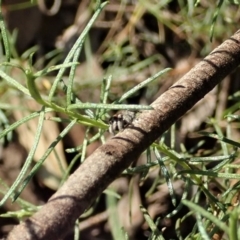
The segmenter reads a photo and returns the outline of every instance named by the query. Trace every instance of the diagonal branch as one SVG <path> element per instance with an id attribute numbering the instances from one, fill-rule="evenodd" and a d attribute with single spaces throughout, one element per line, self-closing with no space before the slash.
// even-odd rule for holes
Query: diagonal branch
<path id="1" fill-rule="evenodd" d="M 90 156 L 86 160 L 69 178 L 65 184 L 61 187 L 39 211 L 30 218 L 16 226 L 8 236 L 8 240 L 27 240 L 62 239 L 73 226 L 75 221 L 93 202 L 112 181 L 116 178 L 148 147 L 175 122 L 190 109 L 222 80 L 225 76 L 233 71 L 240 63 L 240 30 L 230 38 L 217 48 L 198 64 L 188 73 L 150 105 L 155 109 L 150 111 L 144 111 L 134 120 L 133 125 L 111 139 L 99 148 Z"/>

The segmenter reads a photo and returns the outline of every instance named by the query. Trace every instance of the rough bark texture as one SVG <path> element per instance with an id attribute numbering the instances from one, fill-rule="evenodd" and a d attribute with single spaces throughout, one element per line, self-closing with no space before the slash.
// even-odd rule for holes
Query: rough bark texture
<path id="1" fill-rule="evenodd" d="M 39 240 L 60 239 L 64 237 L 71 227 L 72 228 L 76 219 L 84 212 L 106 187 L 125 169 L 155 140 L 211 90 L 228 74 L 236 68 L 240 63 L 240 30 L 211 53 L 175 84 L 152 104 L 154 110 L 141 113 L 134 121 L 132 126 L 118 134 L 98 149 L 90 156 L 86 160 L 69 178 L 65 184 L 59 189 L 39 211 L 30 218 L 16 226 L 8 236 L 8 240 Z"/>

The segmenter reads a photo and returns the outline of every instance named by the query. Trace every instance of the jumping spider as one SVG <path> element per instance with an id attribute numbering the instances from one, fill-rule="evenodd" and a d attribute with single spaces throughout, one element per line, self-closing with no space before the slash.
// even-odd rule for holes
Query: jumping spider
<path id="1" fill-rule="evenodd" d="M 114 135 L 115 133 L 123 130 L 128 126 L 131 124 L 135 117 L 136 113 L 137 112 L 128 111 L 122 111 L 112 116 L 109 120 L 109 132 Z"/>

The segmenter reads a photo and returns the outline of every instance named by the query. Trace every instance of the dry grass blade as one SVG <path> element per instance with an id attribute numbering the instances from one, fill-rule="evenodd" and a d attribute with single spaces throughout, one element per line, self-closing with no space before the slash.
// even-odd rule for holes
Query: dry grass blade
<path id="1" fill-rule="evenodd" d="M 56 190 L 58 188 L 63 172 L 61 171 L 61 167 L 66 168 L 67 164 L 63 150 L 62 141 L 56 147 L 56 151 L 58 156 L 58 160 L 54 152 L 49 155 L 48 161 L 44 162 L 43 166 L 37 174 L 40 183 L 45 185 L 52 189 Z M 34 160 L 37 161 L 40 159 L 48 147 L 59 134 L 59 131 L 56 123 L 52 121 L 48 121 L 43 128 L 42 135 L 40 139 L 39 144 L 34 157 Z M 29 152 L 31 148 L 34 141 L 35 131 L 37 124 L 37 119 L 34 119 L 27 124 L 24 124 L 17 128 L 17 132 L 19 137 L 19 141 L 24 148 Z M 35 102 L 31 101 L 26 101 L 26 100 L 22 103 L 16 98 L 12 98 L 11 101 L 14 105 L 19 106 L 23 105 L 27 108 L 33 109 L 39 107 Z M 23 111 L 15 110 L 13 114 L 16 120 L 22 119 L 27 113 Z M 48 117 L 54 115 L 49 112 Z M 58 166 L 60 161 L 61 166 Z M 49 132 L 51 128 L 51 134 Z"/>

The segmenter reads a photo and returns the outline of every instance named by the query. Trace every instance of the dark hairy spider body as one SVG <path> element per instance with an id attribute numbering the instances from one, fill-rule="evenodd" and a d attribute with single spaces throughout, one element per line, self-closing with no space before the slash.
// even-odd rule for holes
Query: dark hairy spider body
<path id="1" fill-rule="evenodd" d="M 113 115 L 109 120 L 109 131 L 111 134 L 115 134 L 115 133 L 123 130 L 128 126 L 131 124 L 135 117 L 136 113 L 136 112 L 125 110 L 127 111 L 122 111 L 118 113 Z"/>

